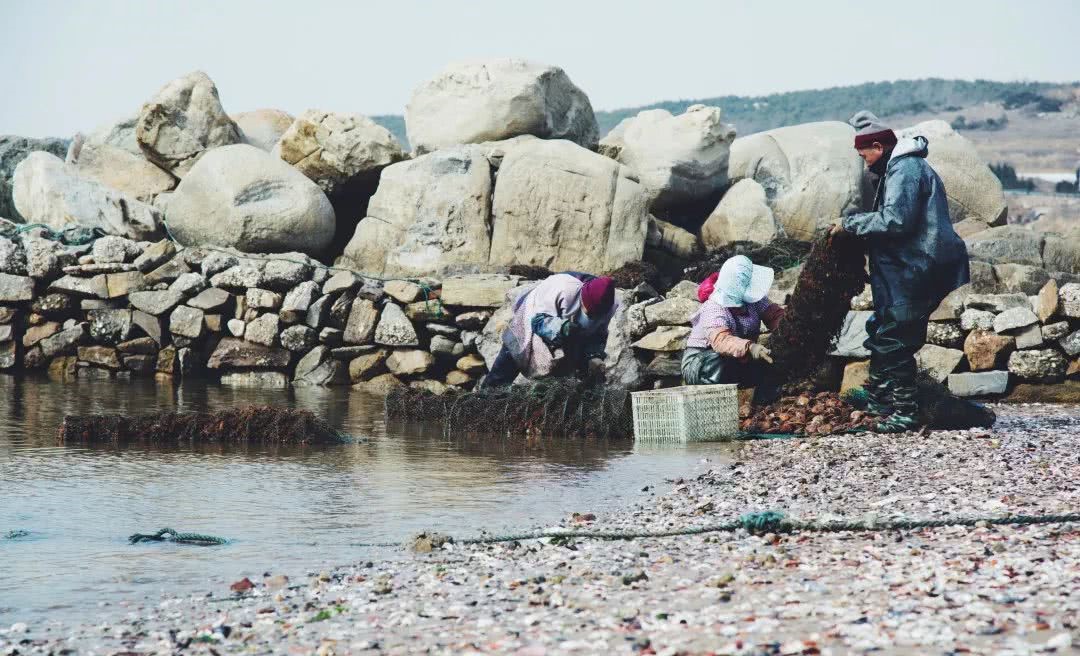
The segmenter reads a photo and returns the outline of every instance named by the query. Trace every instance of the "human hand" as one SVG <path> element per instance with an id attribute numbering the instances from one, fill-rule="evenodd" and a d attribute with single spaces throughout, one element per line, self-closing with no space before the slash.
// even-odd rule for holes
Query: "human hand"
<path id="1" fill-rule="evenodd" d="M 605 374 L 605 369 L 604 360 L 597 357 L 593 357 L 588 360 L 587 367 L 588 374 L 590 377 L 603 378 Z"/>
<path id="2" fill-rule="evenodd" d="M 772 364 L 773 360 L 771 356 L 771 351 L 767 348 L 759 344 L 754 343 L 750 345 L 749 351 L 749 355 L 753 360 L 762 361 Z"/>
<path id="3" fill-rule="evenodd" d="M 572 339 L 576 336 L 580 329 L 580 327 L 574 320 L 566 320 L 563 324 L 560 331 L 564 341 Z"/>

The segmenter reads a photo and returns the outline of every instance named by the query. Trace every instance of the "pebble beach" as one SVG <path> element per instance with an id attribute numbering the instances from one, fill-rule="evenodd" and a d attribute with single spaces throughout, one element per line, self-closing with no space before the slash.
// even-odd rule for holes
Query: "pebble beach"
<path id="1" fill-rule="evenodd" d="M 233 653 L 622 654 L 1071 653 L 1080 617 L 1080 525 L 1060 524 L 1014 527 L 983 524 L 972 527 L 832 533 L 752 534 L 742 530 L 693 536 L 623 540 L 543 539 L 476 545 L 447 544 L 419 554 L 402 548 L 395 553 L 304 576 L 277 574 L 188 597 L 168 597 L 96 609 L 92 623 L 0 627 L 0 654 L 114 654 Z M 761 440 L 742 443 L 729 463 L 702 461 L 682 478 L 642 482 L 641 498 L 629 508 L 595 516 L 586 508 L 567 508 L 564 528 L 606 530 L 669 530 L 721 523 L 748 512 L 779 511 L 792 519 L 882 522 L 899 518 L 996 517 L 1067 513 L 1078 508 L 1080 407 L 1025 405 L 995 407 L 1000 420 L 994 429 L 917 434 L 820 436 L 793 440 Z"/>

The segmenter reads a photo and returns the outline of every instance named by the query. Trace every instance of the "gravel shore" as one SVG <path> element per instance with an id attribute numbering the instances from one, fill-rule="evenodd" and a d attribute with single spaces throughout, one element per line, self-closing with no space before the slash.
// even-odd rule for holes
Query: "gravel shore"
<path id="1" fill-rule="evenodd" d="M 0 654 L 81 653 L 258 653 L 603 654 L 833 654 L 870 652 L 914 654 L 1072 652 L 1074 637 L 1080 646 L 1080 524 L 1025 527 L 987 527 L 900 531 L 750 535 L 744 531 L 684 537 L 616 541 L 540 540 L 474 546 L 448 545 L 430 552 L 357 564 L 297 581 L 270 575 L 242 594 L 213 589 L 211 597 L 170 598 L 151 605 L 117 608 L 109 624 L 22 626 L 0 628 Z M 659 529 L 714 524 L 752 511 L 779 510 L 796 519 L 879 519 L 1062 513 L 1080 510 L 1080 407 L 999 405 L 996 429 L 895 436 L 853 435 L 747 442 L 737 449 L 734 463 L 702 463 L 700 471 L 676 481 L 644 481 L 640 502 L 620 512 L 591 518 L 587 508 L 567 508 L 566 528 Z"/>

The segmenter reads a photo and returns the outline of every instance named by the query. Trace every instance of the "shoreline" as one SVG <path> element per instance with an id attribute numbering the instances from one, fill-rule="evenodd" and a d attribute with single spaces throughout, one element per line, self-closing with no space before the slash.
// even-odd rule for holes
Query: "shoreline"
<path id="1" fill-rule="evenodd" d="M 241 598 L 218 601 L 229 590 L 211 590 L 212 595 L 163 599 L 111 610 L 109 624 L 0 628 L 0 653 L 55 653 L 68 648 L 83 653 L 256 653 L 297 651 L 322 654 L 367 653 L 845 653 L 881 649 L 904 654 L 969 650 L 978 653 L 1023 653 L 1049 648 L 1068 649 L 1080 609 L 1080 524 L 1025 527 L 958 527 L 909 531 L 751 535 L 743 531 L 689 537 L 624 540 L 532 540 L 491 545 L 450 545 L 425 553 L 349 565 L 300 581 L 267 576 Z M 591 521 L 574 520 L 567 509 L 566 527 L 605 530 L 674 528 L 715 524 L 749 511 L 780 510 L 795 519 L 931 518 L 1067 512 L 1080 506 L 1077 479 L 1080 417 L 1075 406 L 995 406 L 1000 422 L 994 430 L 950 431 L 894 436 L 864 435 L 746 442 L 735 451 L 735 459 L 699 476 L 667 482 L 646 481 L 639 502 Z"/>

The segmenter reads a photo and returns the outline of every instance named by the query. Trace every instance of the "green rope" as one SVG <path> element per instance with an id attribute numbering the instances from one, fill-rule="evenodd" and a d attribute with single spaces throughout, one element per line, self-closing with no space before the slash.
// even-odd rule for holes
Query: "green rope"
<path id="1" fill-rule="evenodd" d="M 108 234 L 103 229 L 96 227 L 88 227 L 77 225 L 73 225 L 61 230 L 56 230 L 45 224 L 39 223 L 21 224 L 1 217 L 0 220 L 15 227 L 16 234 L 22 234 L 38 229 L 42 230 L 44 238 L 71 246 L 79 246 L 89 244 Z"/>
<path id="2" fill-rule="evenodd" d="M 181 533 L 169 528 L 162 528 L 154 534 L 141 534 L 137 533 L 132 535 L 128 538 L 130 544 L 136 544 L 142 542 L 160 542 L 165 541 L 186 544 L 191 544 L 204 546 L 222 545 L 228 543 L 227 539 L 215 536 L 191 533 Z"/>
<path id="3" fill-rule="evenodd" d="M 1080 513 L 1040 515 L 1018 515 L 1007 517 L 961 517 L 937 519 L 847 520 L 812 521 L 790 520 L 782 513 L 773 511 L 744 514 L 736 519 L 716 524 L 665 530 L 611 530 L 547 529 L 539 531 L 504 535 L 484 536 L 459 540 L 447 539 L 448 542 L 466 545 L 476 545 L 533 540 L 548 538 L 562 540 L 575 538 L 582 539 L 621 540 L 690 536 L 721 532 L 734 532 L 742 529 L 753 533 L 834 532 L 893 531 L 956 526 L 974 526 L 978 524 L 1028 526 L 1032 525 L 1080 522 Z M 408 543 L 392 542 L 388 543 L 359 543 L 352 546 L 367 547 L 403 547 Z"/>

